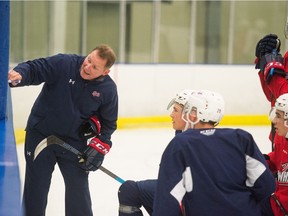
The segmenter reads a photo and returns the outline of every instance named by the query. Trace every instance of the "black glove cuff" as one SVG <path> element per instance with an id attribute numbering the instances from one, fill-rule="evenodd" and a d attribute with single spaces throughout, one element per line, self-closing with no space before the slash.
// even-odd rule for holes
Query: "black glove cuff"
<path id="1" fill-rule="evenodd" d="M 266 65 L 269 63 L 274 61 L 279 62 L 282 64 L 283 64 L 283 58 L 281 54 L 276 54 L 276 55 L 271 53 L 269 54 L 267 54 L 261 58 L 260 57 L 260 62 L 258 59 L 258 63 L 256 65 L 259 63 L 259 68 L 263 73 Z"/>

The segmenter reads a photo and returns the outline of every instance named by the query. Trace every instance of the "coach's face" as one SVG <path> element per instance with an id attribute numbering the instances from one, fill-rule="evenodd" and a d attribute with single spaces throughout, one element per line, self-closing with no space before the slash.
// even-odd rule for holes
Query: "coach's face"
<path id="1" fill-rule="evenodd" d="M 80 74 L 83 79 L 88 80 L 92 80 L 101 76 L 105 76 L 111 71 L 105 67 L 107 60 L 102 58 L 98 55 L 98 50 L 94 50 L 86 57 L 80 69 Z"/>

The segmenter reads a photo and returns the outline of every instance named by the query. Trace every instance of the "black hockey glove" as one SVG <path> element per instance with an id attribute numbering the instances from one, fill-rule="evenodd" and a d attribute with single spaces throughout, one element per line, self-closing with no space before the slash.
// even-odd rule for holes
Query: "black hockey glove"
<path id="1" fill-rule="evenodd" d="M 97 138 L 92 138 L 88 145 L 87 149 L 84 152 L 84 154 L 83 159 L 82 159 L 79 161 L 81 168 L 87 171 L 96 171 L 101 165 L 103 163 L 104 157 L 109 151 L 110 150 L 110 146 Z"/>
<path id="2" fill-rule="evenodd" d="M 93 116 L 86 120 L 81 124 L 81 125 L 79 129 L 79 136 L 82 138 L 86 139 L 86 140 L 93 137 L 100 135 L 101 127 L 100 121 L 99 121 L 97 117 Z"/>
<path id="3" fill-rule="evenodd" d="M 276 49 L 277 53 L 280 52 L 281 41 L 280 40 L 276 34 L 269 34 L 265 36 L 257 43 L 255 51 L 255 56 L 259 58 L 260 58 L 264 55 L 268 53 L 272 53 L 274 49 L 278 48 Z"/>
<path id="4" fill-rule="evenodd" d="M 276 51 L 276 53 L 278 53 L 280 52 L 281 42 L 277 35 L 273 34 L 269 34 L 265 36 L 260 40 L 258 42 L 255 49 L 255 56 L 257 57 L 255 60 L 255 69 L 261 69 L 260 66 L 260 59 L 266 54 L 270 54 L 274 52 L 272 51 Z"/>

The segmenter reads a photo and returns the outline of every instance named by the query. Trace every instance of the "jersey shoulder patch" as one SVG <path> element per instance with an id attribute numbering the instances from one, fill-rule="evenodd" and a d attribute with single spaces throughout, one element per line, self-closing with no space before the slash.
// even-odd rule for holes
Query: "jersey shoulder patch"
<path id="1" fill-rule="evenodd" d="M 214 129 L 211 129 L 201 130 L 200 133 L 207 136 L 213 135 L 215 133 L 216 129 L 212 128 Z"/>

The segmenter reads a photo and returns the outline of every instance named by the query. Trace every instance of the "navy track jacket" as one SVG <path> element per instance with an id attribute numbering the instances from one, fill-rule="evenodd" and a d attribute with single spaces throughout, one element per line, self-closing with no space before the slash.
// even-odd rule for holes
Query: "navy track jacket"
<path id="1" fill-rule="evenodd" d="M 111 138 L 112 133 L 116 130 L 116 123 L 118 115 L 118 97 L 116 85 L 109 75 L 90 81 L 82 79 L 80 75 L 80 68 L 85 58 L 84 56 L 64 54 L 60 54 L 49 57 L 37 59 L 18 64 L 14 69 L 22 75 L 21 83 L 16 86 L 38 85 L 44 83 L 42 89 L 33 106 L 28 120 L 26 130 L 32 129 L 36 130 L 44 135 L 48 136 L 53 134 L 76 147 L 80 143 L 79 130 L 81 123 L 93 115 L 97 116 L 101 123 L 101 135 L 100 139 L 108 144 L 112 145 Z"/>
<path id="2" fill-rule="evenodd" d="M 245 131 L 240 129 L 190 129 L 182 133 L 176 135 L 171 141 L 163 153 L 161 161 L 154 204 L 154 209 L 153 216 L 182 216 L 180 208 L 183 204 L 186 214 L 184 215 L 218 216 L 223 215 L 232 216 L 261 216 L 259 203 L 273 193 L 275 189 L 275 179 L 267 167 L 263 156 L 253 139 L 252 135 Z"/>

